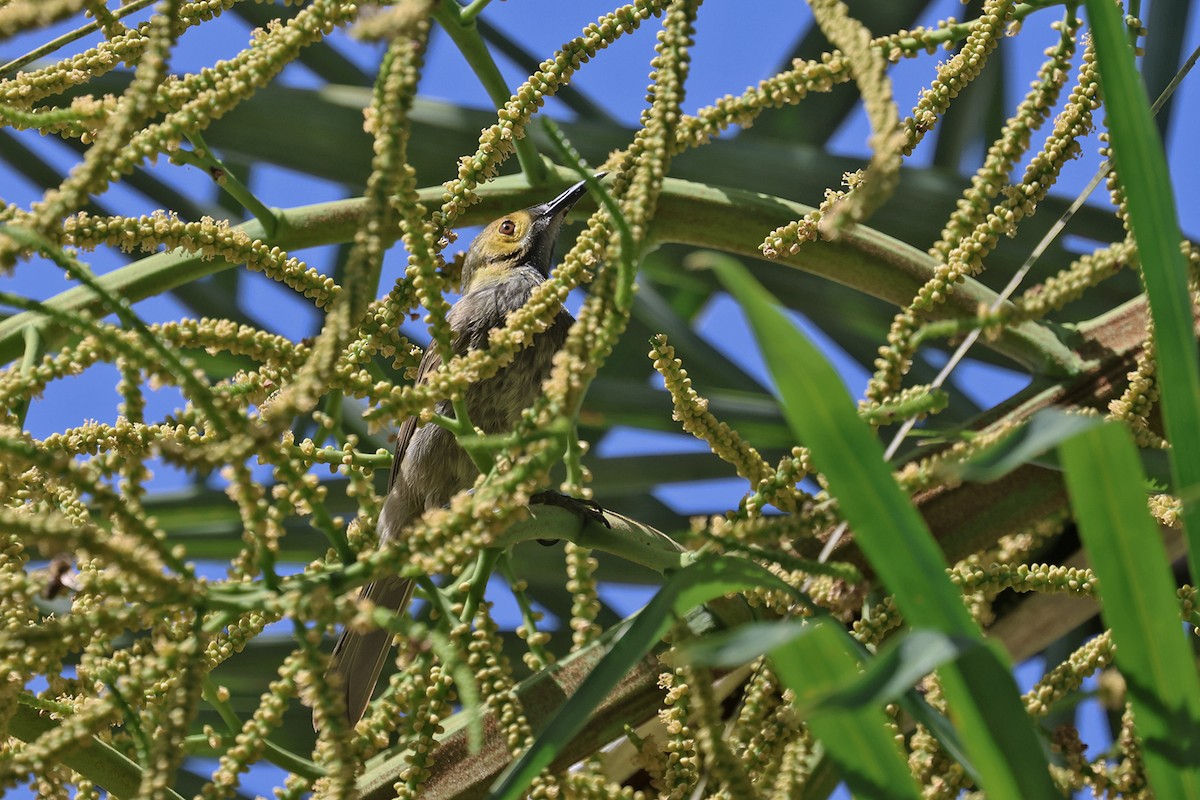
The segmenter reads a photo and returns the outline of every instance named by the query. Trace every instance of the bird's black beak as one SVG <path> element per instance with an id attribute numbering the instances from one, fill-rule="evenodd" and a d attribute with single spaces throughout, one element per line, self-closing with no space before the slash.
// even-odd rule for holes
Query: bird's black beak
<path id="1" fill-rule="evenodd" d="M 552 200 L 529 209 L 534 216 L 544 218 L 562 218 L 587 191 L 587 181 L 580 181 L 569 188 Z M 602 179 L 607 173 L 602 171 L 593 177 L 597 180 Z"/>
<path id="2" fill-rule="evenodd" d="M 587 190 L 587 181 L 580 181 L 549 202 L 530 207 L 526 210 L 535 221 L 532 227 L 530 246 L 528 253 L 529 263 L 535 266 L 543 276 L 549 276 L 555 244 L 564 219 L 569 211 Z M 604 177 L 607 173 L 602 172 L 594 176 L 597 180 Z"/>

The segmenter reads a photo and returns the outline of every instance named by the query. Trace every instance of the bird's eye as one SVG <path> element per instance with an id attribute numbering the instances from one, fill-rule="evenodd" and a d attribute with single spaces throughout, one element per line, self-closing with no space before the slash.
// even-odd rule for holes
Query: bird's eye
<path id="1" fill-rule="evenodd" d="M 499 233 L 505 236 L 511 236 L 515 235 L 517 226 L 513 220 L 509 219 L 505 219 L 500 224 L 498 229 Z"/>

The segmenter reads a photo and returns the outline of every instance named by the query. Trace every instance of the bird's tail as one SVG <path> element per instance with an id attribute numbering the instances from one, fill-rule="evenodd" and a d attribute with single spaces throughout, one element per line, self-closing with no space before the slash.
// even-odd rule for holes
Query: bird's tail
<path id="1" fill-rule="evenodd" d="M 328 680 L 335 673 L 339 675 L 343 687 L 347 719 L 352 727 L 362 716 L 372 696 L 392 644 L 393 633 L 377 628 L 364 634 L 347 630 L 341 635 L 332 652 L 330 662 L 325 674 Z M 371 601 L 374 605 L 401 613 L 410 601 L 415 586 L 412 581 L 394 576 L 388 576 L 361 588 L 359 599 Z"/>

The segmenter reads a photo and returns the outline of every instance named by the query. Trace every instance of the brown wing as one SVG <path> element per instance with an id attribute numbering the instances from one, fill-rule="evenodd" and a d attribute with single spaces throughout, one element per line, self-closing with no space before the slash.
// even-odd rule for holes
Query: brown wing
<path id="1" fill-rule="evenodd" d="M 403 420 L 398 430 L 393 462 L 388 485 L 388 491 L 394 485 L 399 469 L 408 445 L 417 427 L 417 417 L 409 416 Z M 431 343 L 425 352 L 417 371 L 416 384 L 425 382 L 428 375 L 437 370 L 441 365 L 442 361 L 435 344 Z"/>

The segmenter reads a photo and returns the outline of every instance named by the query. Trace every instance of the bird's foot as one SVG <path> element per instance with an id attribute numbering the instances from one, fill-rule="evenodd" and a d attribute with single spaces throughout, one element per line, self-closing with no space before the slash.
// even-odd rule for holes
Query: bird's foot
<path id="1" fill-rule="evenodd" d="M 605 517 L 603 507 L 594 501 L 569 496 L 554 490 L 547 490 L 533 495 L 530 500 L 530 504 L 539 504 L 560 507 L 576 515 L 584 525 L 590 522 L 596 522 L 611 530 L 611 525 Z M 546 545 L 554 544 L 557 540 L 550 540 L 538 539 L 539 543 Z"/>

